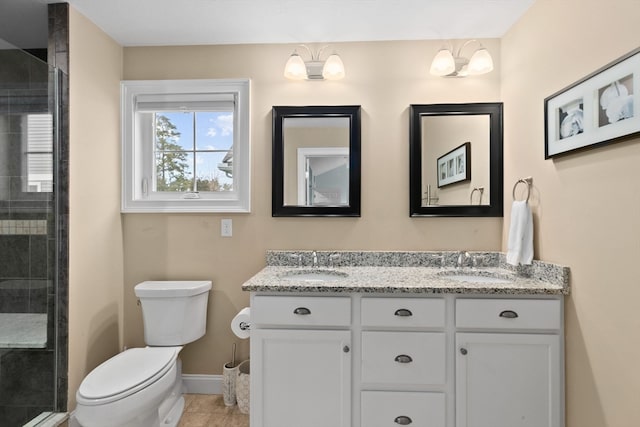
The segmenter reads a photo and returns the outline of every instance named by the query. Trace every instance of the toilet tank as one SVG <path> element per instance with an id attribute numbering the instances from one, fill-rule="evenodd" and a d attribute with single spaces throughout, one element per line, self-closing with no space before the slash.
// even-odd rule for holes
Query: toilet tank
<path id="1" fill-rule="evenodd" d="M 206 330 L 207 305 L 209 292 L 212 286 L 211 281 L 147 281 L 137 284 L 134 289 L 142 308 L 145 341 L 148 346 L 175 346 L 187 344 L 198 339 L 203 336 Z"/>

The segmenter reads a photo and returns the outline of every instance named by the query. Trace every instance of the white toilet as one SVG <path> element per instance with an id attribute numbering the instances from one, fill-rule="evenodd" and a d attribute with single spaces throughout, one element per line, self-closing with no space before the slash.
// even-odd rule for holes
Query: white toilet
<path id="1" fill-rule="evenodd" d="M 147 281 L 136 285 L 135 292 L 142 306 L 145 342 L 149 347 L 128 349 L 101 364 L 85 377 L 76 394 L 77 404 L 75 416 L 82 427 L 177 427 L 184 408 L 183 388 L 181 374 L 181 365 L 178 355 L 183 345 L 199 339 L 205 332 L 208 295 L 211 285 L 211 281 Z"/>

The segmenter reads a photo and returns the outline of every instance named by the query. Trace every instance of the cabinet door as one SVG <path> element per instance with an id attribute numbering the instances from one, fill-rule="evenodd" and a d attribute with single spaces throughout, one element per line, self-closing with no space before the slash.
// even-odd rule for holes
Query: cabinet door
<path id="1" fill-rule="evenodd" d="M 351 331 L 295 330 L 280 330 L 256 329 L 251 331 L 251 383 L 250 422 L 252 427 L 349 427 L 351 422 Z"/>
<path id="2" fill-rule="evenodd" d="M 559 394 L 562 387 L 559 335 L 458 333 L 456 333 L 456 427 L 561 427 L 563 423 L 562 407 L 564 398 Z"/>

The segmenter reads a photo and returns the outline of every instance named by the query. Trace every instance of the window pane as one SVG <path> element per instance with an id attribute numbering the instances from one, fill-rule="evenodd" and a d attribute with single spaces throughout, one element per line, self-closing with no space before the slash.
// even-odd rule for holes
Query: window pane
<path id="1" fill-rule="evenodd" d="M 232 156 L 231 152 L 208 152 L 204 153 L 196 153 L 197 183 L 197 191 L 215 191 L 220 192 L 233 190 L 232 165 Z"/>
<path id="2" fill-rule="evenodd" d="M 193 150 L 194 146 L 193 131 L 193 127 L 194 113 L 190 112 L 164 112 L 160 113 L 156 113 L 156 150 L 160 151 Z"/>
<path id="3" fill-rule="evenodd" d="M 27 191 L 32 192 L 53 192 L 53 158 L 52 154 L 41 154 L 27 153 L 27 168 L 28 172 L 27 177 Z"/>
<path id="4" fill-rule="evenodd" d="M 196 113 L 196 150 L 227 150 L 231 148 L 233 144 L 233 111 L 224 111 L 222 112 L 200 112 Z"/>
<path id="5" fill-rule="evenodd" d="M 156 172 L 156 188 L 153 190 L 159 192 L 166 191 L 182 191 L 180 192 L 192 191 L 193 187 L 193 154 L 182 151 L 176 151 L 172 152 L 156 152 L 155 158 Z"/>

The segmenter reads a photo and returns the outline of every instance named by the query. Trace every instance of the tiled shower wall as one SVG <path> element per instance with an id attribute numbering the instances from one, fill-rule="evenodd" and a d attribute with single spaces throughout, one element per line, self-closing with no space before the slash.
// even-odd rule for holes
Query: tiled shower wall
<path id="1" fill-rule="evenodd" d="M 40 413 L 54 409 L 54 384 L 55 372 L 54 331 L 55 289 L 53 280 L 55 273 L 55 218 L 53 193 L 25 192 L 24 144 L 26 131 L 26 114 L 50 112 L 49 89 L 53 77 L 45 63 L 17 49 L 0 51 L 0 151 L 0 313 L 48 313 L 47 346 L 43 349 L 0 349 L 0 424 L 4 427 L 21 426 Z"/>

